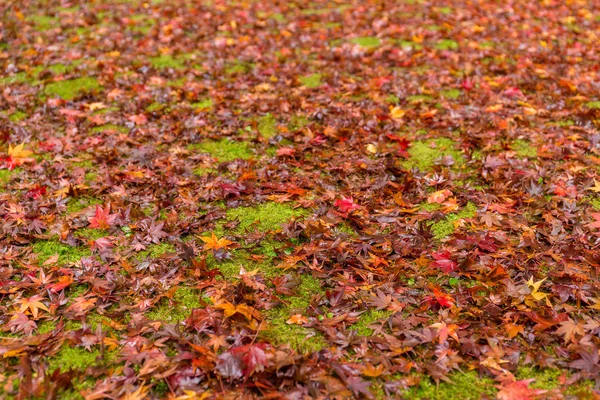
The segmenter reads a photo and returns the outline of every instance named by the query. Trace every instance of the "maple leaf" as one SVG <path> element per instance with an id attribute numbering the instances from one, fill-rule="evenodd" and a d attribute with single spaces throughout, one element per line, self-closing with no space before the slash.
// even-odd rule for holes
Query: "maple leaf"
<path id="1" fill-rule="evenodd" d="M 226 352 L 218 356 L 217 368 L 221 375 L 226 378 L 234 379 L 238 379 L 244 376 L 243 370 L 244 368 L 243 362 L 231 352 Z"/>
<path id="2" fill-rule="evenodd" d="M 34 321 L 29 319 L 25 314 L 21 312 L 16 312 L 11 318 L 8 322 L 7 327 L 14 333 L 22 331 L 26 335 L 30 335 L 37 326 L 37 325 Z"/>
<path id="3" fill-rule="evenodd" d="M 581 321 L 577 322 L 570 318 L 569 319 L 560 323 L 560 327 L 556 331 L 556 333 L 563 335 L 565 340 L 565 344 L 571 342 L 576 342 L 575 337 L 578 336 L 583 336 L 585 333 L 583 324 Z"/>
<path id="4" fill-rule="evenodd" d="M 295 314 L 286 321 L 287 324 L 295 324 L 300 325 L 304 324 L 308 322 L 308 319 L 304 316 L 300 314 Z"/>
<path id="5" fill-rule="evenodd" d="M 459 329 L 459 326 L 454 324 L 449 324 L 449 325 L 444 322 L 440 322 L 430 325 L 431 328 L 435 328 L 438 332 L 439 342 L 440 345 L 446 342 L 448 337 L 453 338 L 457 343 L 461 343 L 457 334 L 457 329 Z"/>
<path id="6" fill-rule="evenodd" d="M 432 288 L 433 296 L 425 296 L 424 301 L 428 302 L 432 306 L 438 305 L 442 307 L 452 307 L 454 304 L 454 299 L 448 294 L 443 292 L 437 288 Z"/>
<path id="7" fill-rule="evenodd" d="M 525 380 L 515 381 L 496 386 L 499 390 L 496 396 L 496 399 L 501 400 L 532 400 L 539 397 L 547 392 L 546 390 L 536 389 L 530 388 L 528 385 L 536 379 L 527 379 Z"/>
<path id="8" fill-rule="evenodd" d="M 360 208 L 360 206 L 354 203 L 352 197 L 342 197 L 342 198 L 335 201 L 334 204 L 341 212 L 346 214 Z"/>
<path id="9" fill-rule="evenodd" d="M 443 272 L 448 273 L 452 272 L 458 269 L 458 264 L 450 258 L 452 256 L 448 250 L 438 252 L 431 254 L 435 260 L 432 264 L 433 266 L 438 268 L 442 270 Z"/>
<path id="10" fill-rule="evenodd" d="M 94 216 L 88 218 L 88 222 L 90 223 L 90 228 L 103 230 L 108 229 L 113 225 L 117 216 L 116 214 L 110 214 L 110 203 L 107 206 L 103 208 L 96 204 L 96 208 Z"/>
<path id="11" fill-rule="evenodd" d="M 122 398 L 121 396 L 121 400 L 141 400 L 146 399 L 148 395 L 148 391 L 150 388 L 150 386 L 144 386 L 143 384 L 137 388 L 134 392 L 127 392 Z"/>
<path id="12" fill-rule="evenodd" d="M 37 319 L 38 315 L 40 309 L 46 311 L 50 310 L 40 301 L 44 298 L 38 295 L 35 295 L 29 298 L 20 298 L 14 302 L 20 304 L 19 310 L 20 314 L 29 311 L 34 319 Z"/>
<path id="13" fill-rule="evenodd" d="M 539 291 L 541 284 L 548 278 L 545 278 L 534 283 L 533 276 L 528 280 L 527 284 L 531 291 L 530 296 L 537 301 L 545 300 L 547 305 L 551 307 L 551 304 L 549 298 L 549 294 L 545 293 Z"/>
<path id="14" fill-rule="evenodd" d="M 596 220 L 593 222 L 588 224 L 587 226 L 594 228 L 600 228 L 600 213 L 591 213 L 591 216 Z"/>
<path id="15" fill-rule="evenodd" d="M 588 190 L 592 191 L 596 193 L 600 193 L 600 182 L 598 182 L 595 178 L 594 180 L 594 186 L 592 187 L 587 188 L 586 190 Z"/>
<path id="16" fill-rule="evenodd" d="M 427 201 L 430 204 L 436 203 L 440 204 L 444 202 L 448 197 L 452 195 L 452 191 L 445 189 L 444 190 L 440 190 L 435 192 L 428 196 Z"/>
<path id="17" fill-rule="evenodd" d="M 361 398 L 361 395 L 370 399 L 372 399 L 373 395 L 369 389 L 371 382 L 367 381 L 355 376 L 347 377 L 347 384 L 357 398 Z"/>
<path id="18" fill-rule="evenodd" d="M 33 152 L 29 150 L 24 150 L 24 143 L 22 143 L 13 147 L 9 145 L 7 153 L 8 157 L 4 157 L 3 161 L 4 161 L 7 166 L 7 169 L 12 170 L 16 167 L 22 165 L 27 162 L 31 162 L 35 160 L 29 157 Z"/>
<path id="19" fill-rule="evenodd" d="M 268 359 L 266 351 L 265 353 L 266 346 L 263 342 L 262 344 L 240 346 L 231 350 L 231 353 L 238 355 L 238 354 L 242 354 L 242 361 L 245 366 L 243 373 L 246 378 L 257 372 L 262 372 L 268 364 Z"/>
<path id="20" fill-rule="evenodd" d="M 208 251 L 210 249 L 217 250 L 226 248 L 235 243 L 225 238 L 218 239 L 216 235 L 212 232 L 211 237 L 200 237 L 200 239 L 205 243 L 205 247 Z"/>

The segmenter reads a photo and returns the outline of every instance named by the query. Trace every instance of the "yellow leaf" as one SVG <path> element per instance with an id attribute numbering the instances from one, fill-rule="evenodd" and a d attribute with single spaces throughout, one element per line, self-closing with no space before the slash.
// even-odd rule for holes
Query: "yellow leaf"
<path id="1" fill-rule="evenodd" d="M 589 190 L 590 190 L 596 193 L 600 193 L 600 182 L 594 179 L 594 186 L 589 188 L 586 189 Z"/>
<path id="2" fill-rule="evenodd" d="M 211 237 L 200 237 L 200 238 L 206 245 L 205 244 L 206 249 L 212 249 L 217 250 L 222 248 L 226 248 L 230 245 L 235 243 L 224 238 L 218 239 L 214 233 L 213 232 Z"/>
<path id="3" fill-rule="evenodd" d="M 24 143 L 22 143 L 18 145 L 14 147 L 10 146 L 9 144 L 8 155 L 14 159 L 26 158 L 32 154 L 33 154 L 33 152 L 28 150 L 24 150 Z"/>
<path id="4" fill-rule="evenodd" d="M 287 324 L 294 324 L 301 325 L 308 322 L 308 319 L 300 314 L 295 314 L 286 321 Z"/>
<path id="5" fill-rule="evenodd" d="M 396 106 L 394 107 L 390 107 L 390 114 L 393 119 L 401 119 L 405 115 L 405 111 L 400 108 L 401 107 Z"/>

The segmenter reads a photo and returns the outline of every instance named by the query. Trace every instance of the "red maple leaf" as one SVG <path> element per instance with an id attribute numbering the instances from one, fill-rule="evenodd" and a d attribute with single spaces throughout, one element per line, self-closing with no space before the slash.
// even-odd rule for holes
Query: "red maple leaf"
<path id="1" fill-rule="evenodd" d="M 94 216 L 88 218 L 89 223 L 91 228 L 96 229 L 108 229 L 112 225 L 113 225 L 115 220 L 117 216 L 116 214 L 110 214 L 110 204 L 103 208 L 98 205 L 96 206 L 96 210 Z"/>
<path id="2" fill-rule="evenodd" d="M 591 215 L 595 220 L 596 221 L 592 222 L 586 226 L 593 228 L 600 228 L 600 213 L 592 213 Z"/>
<path id="3" fill-rule="evenodd" d="M 442 270 L 443 272 L 448 273 L 452 272 L 457 270 L 458 264 L 451 259 L 451 253 L 447 250 L 438 252 L 431 254 L 435 260 L 432 264 L 433 266 L 438 268 Z"/>
<path id="4" fill-rule="evenodd" d="M 497 394 L 497 400 L 531 400 L 539 397 L 547 391 L 545 390 L 529 388 L 529 384 L 536 379 L 526 379 L 528 380 L 523 380 L 511 382 L 506 384 L 497 386 L 500 390 Z"/>
<path id="5" fill-rule="evenodd" d="M 354 203 L 352 197 L 342 197 L 342 198 L 335 201 L 334 204 L 342 213 L 348 213 L 357 209 L 361 207 L 360 206 Z"/>

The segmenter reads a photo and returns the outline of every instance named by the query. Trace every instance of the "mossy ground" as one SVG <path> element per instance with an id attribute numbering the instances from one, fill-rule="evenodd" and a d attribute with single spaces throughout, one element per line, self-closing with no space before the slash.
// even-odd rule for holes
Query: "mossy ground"
<path id="1" fill-rule="evenodd" d="M 405 168 L 410 169 L 415 167 L 423 171 L 427 171 L 432 169 L 437 161 L 441 162 L 443 157 L 451 157 L 454 162 L 452 166 L 457 167 L 463 165 L 465 161 L 463 154 L 460 150 L 456 149 L 456 144 L 452 139 L 446 138 L 439 138 L 430 140 L 413 142 L 408 151 L 410 158 L 402 163 Z"/>
<path id="2" fill-rule="evenodd" d="M 237 159 L 241 159 L 245 160 L 251 158 L 253 154 L 247 142 L 238 142 L 227 139 L 222 139 L 217 141 L 206 141 L 188 146 L 188 150 L 200 152 L 209 154 L 220 162 L 226 162 L 233 161 Z"/>
<path id="3" fill-rule="evenodd" d="M 53 256 L 58 255 L 58 262 L 78 262 L 82 257 L 86 257 L 92 255 L 88 247 L 75 247 L 64 244 L 55 239 L 55 240 L 38 241 L 33 244 L 32 251 L 38 255 L 40 262 L 43 262 Z"/>
<path id="4" fill-rule="evenodd" d="M 251 207 L 238 207 L 227 210 L 227 220 L 239 220 L 239 224 L 237 228 L 237 232 L 242 232 L 253 227 L 261 232 L 280 230 L 283 223 L 287 222 L 294 217 L 299 217 L 307 214 L 307 210 L 300 208 L 294 208 L 290 205 L 271 202 L 267 202 Z"/>
<path id="5" fill-rule="evenodd" d="M 290 303 L 265 312 L 265 316 L 267 320 L 268 326 L 262 333 L 264 337 L 281 344 L 288 344 L 293 348 L 300 352 L 312 352 L 320 350 L 328 345 L 321 333 L 309 328 L 305 328 L 300 325 L 287 323 L 291 316 L 297 313 L 305 314 L 311 303 L 311 299 L 315 295 L 324 293 L 319 280 L 309 275 L 302 275 L 300 284 L 296 290 L 297 295 L 283 297 Z"/>
<path id="6" fill-rule="evenodd" d="M 65 100 L 72 100 L 84 93 L 94 91 L 100 90 L 101 86 L 96 78 L 90 77 L 82 77 L 73 79 L 59 81 L 50 83 L 51 84 L 46 85 L 44 92 L 47 96 L 53 97 L 57 96 Z"/>
<path id="7" fill-rule="evenodd" d="M 300 77 L 299 80 L 302 85 L 308 88 L 317 88 L 322 85 L 322 75 L 317 73 L 313 73 L 315 74 L 312 74 Z"/>
<path id="8" fill-rule="evenodd" d="M 463 219 L 467 218 L 471 218 L 475 216 L 477 211 L 476 206 L 472 203 L 468 203 L 463 209 L 458 212 L 447 215 L 446 218 L 440 221 L 431 223 L 430 225 L 431 231 L 436 239 L 442 239 L 449 236 L 454 232 L 455 228 L 455 223 Z M 424 207 L 431 209 L 432 211 L 437 208 L 432 205 L 428 205 Z"/>

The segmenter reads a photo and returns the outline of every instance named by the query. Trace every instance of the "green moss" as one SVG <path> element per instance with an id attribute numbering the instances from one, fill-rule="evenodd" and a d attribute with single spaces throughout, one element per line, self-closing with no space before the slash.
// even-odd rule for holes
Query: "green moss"
<path id="1" fill-rule="evenodd" d="M 200 167 L 193 170 L 193 174 L 201 177 L 215 172 L 215 170 L 211 168 L 201 167 Z"/>
<path id="2" fill-rule="evenodd" d="M 431 230 L 433 234 L 436 239 L 442 239 L 454 233 L 454 222 L 466 218 L 471 218 L 475 216 L 477 209 L 475 204 L 469 202 L 464 209 L 457 213 L 453 213 L 448 215 L 444 220 L 433 223 L 431 223 Z"/>
<path id="3" fill-rule="evenodd" d="M 537 158 L 537 149 L 531 145 L 528 141 L 520 139 L 513 141 L 511 149 L 515 151 L 519 157 L 526 158 Z"/>
<path id="4" fill-rule="evenodd" d="M 327 342 L 321 333 L 309 328 L 305 328 L 299 325 L 293 324 L 287 324 L 287 320 L 295 313 L 305 313 L 310 304 L 311 298 L 316 294 L 323 293 L 319 280 L 309 275 L 303 275 L 301 283 L 297 289 L 297 295 L 293 296 L 286 296 L 285 300 L 289 301 L 289 305 L 279 307 L 265 312 L 265 319 L 269 326 L 262 333 L 264 337 L 278 344 L 288 344 L 297 351 L 302 353 L 319 351 L 327 346 Z"/>
<path id="5" fill-rule="evenodd" d="M 372 328 L 369 328 L 369 326 L 377 322 L 382 322 L 387 319 L 393 314 L 391 311 L 383 310 L 368 310 L 368 311 L 360 315 L 358 322 L 352 325 L 349 329 L 356 330 L 358 335 L 363 336 L 371 336 L 374 332 Z"/>
<path id="6" fill-rule="evenodd" d="M 413 142 L 408 151 L 410 158 L 402 163 L 405 168 L 410 169 L 416 167 L 424 171 L 431 170 L 434 165 L 436 160 L 446 156 L 450 156 L 454 159 L 454 163 L 453 167 L 459 166 L 464 164 L 464 158 L 462 152 L 454 148 L 455 142 L 447 138 L 438 138 L 433 140 Z"/>
<path id="7" fill-rule="evenodd" d="M 168 111 L 168 107 L 164 104 L 156 102 L 154 102 L 147 106 L 145 110 L 148 112 L 153 112 Z"/>
<path id="8" fill-rule="evenodd" d="M 258 121 L 258 130 L 261 135 L 265 138 L 271 138 L 277 134 L 277 122 L 274 116 L 270 113 L 261 117 Z"/>
<path id="9" fill-rule="evenodd" d="M 192 308 L 199 308 L 202 304 L 200 300 L 202 295 L 199 290 L 188 287 L 179 287 L 174 294 L 172 303 L 167 299 L 161 299 L 160 304 L 147 312 L 146 317 L 151 320 L 156 320 L 168 322 L 180 322 L 185 320 L 189 315 Z"/>
<path id="10" fill-rule="evenodd" d="M 381 45 L 381 41 L 379 38 L 371 36 L 367 36 L 365 37 L 359 37 L 351 39 L 351 43 L 357 44 L 362 47 L 371 48 L 375 48 L 380 46 Z"/>
<path id="11" fill-rule="evenodd" d="M 57 96 L 65 100 L 72 100 L 83 93 L 96 91 L 102 89 L 96 78 L 92 77 L 82 77 L 77 79 L 64 80 L 50 83 L 45 88 L 44 93 L 49 96 Z"/>
<path id="12" fill-rule="evenodd" d="M 238 61 L 236 61 L 236 62 L 229 65 L 225 70 L 225 74 L 228 75 L 232 75 L 245 74 L 252 71 L 254 69 L 254 65 L 255 64 Z"/>
<path id="13" fill-rule="evenodd" d="M 31 15 L 26 18 L 27 21 L 31 22 L 35 25 L 35 29 L 39 31 L 45 31 L 54 27 L 59 24 L 58 18 L 45 15 Z"/>
<path id="14" fill-rule="evenodd" d="M 154 68 L 161 69 L 173 68 L 174 69 L 181 69 L 185 67 L 185 63 L 184 60 L 176 58 L 171 55 L 164 54 L 162 55 L 149 58 L 150 63 Z"/>
<path id="15" fill-rule="evenodd" d="M 296 131 L 300 129 L 309 124 L 310 121 L 305 116 L 299 115 L 293 115 L 290 119 L 290 121 L 288 125 L 288 129 L 291 131 Z"/>
<path id="16" fill-rule="evenodd" d="M 213 104 L 212 99 L 208 98 L 201 101 L 193 103 L 190 104 L 192 108 L 193 108 L 197 110 L 207 110 L 213 108 Z"/>
<path id="17" fill-rule="evenodd" d="M 201 143 L 188 146 L 188 150 L 198 151 L 208 153 L 219 161 L 222 162 L 229 162 L 238 159 L 248 159 L 252 157 L 252 153 L 247 142 L 236 142 L 225 138 L 218 141 L 206 141 Z"/>
<path id="18" fill-rule="evenodd" d="M 16 169 L 14 170 L 0 169 L 0 187 L 4 187 L 10 180 L 12 176 L 18 170 Z"/>
<path id="19" fill-rule="evenodd" d="M 591 101 L 586 103 L 585 102 L 585 106 L 588 108 L 593 109 L 600 109 L 600 101 Z"/>
<path id="20" fill-rule="evenodd" d="M 55 330 L 57 325 L 56 322 L 52 321 L 44 321 L 40 323 L 38 323 L 37 329 L 37 333 L 39 334 L 43 334 L 54 331 Z"/>
<path id="21" fill-rule="evenodd" d="M 450 89 L 441 91 L 441 95 L 446 98 L 449 99 L 457 99 L 461 94 L 462 93 L 461 90 L 454 88 Z"/>
<path id="22" fill-rule="evenodd" d="M 455 50 L 459 48 L 459 46 L 457 42 L 453 40 L 447 39 L 442 39 L 436 43 L 435 48 L 439 50 Z"/>
<path id="23" fill-rule="evenodd" d="M 97 126 L 90 129 L 90 132 L 96 133 L 99 132 L 114 131 L 126 133 L 130 131 L 129 130 L 128 128 L 112 124 L 105 124 L 103 125 Z"/>
<path id="24" fill-rule="evenodd" d="M 240 207 L 227 210 L 227 220 L 239 220 L 240 224 L 238 225 L 237 232 L 243 232 L 250 227 L 256 222 L 255 227 L 260 231 L 275 231 L 281 229 L 281 224 L 288 222 L 291 218 L 306 215 L 307 211 L 301 208 L 294 209 L 290 205 L 271 202 L 266 202 L 253 207 Z"/>
<path id="25" fill-rule="evenodd" d="M 427 103 L 432 101 L 433 99 L 431 96 L 427 95 L 413 95 L 407 97 L 407 101 L 412 104 L 421 103 Z"/>
<path id="26" fill-rule="evenodd" d="M 67 345 L 64 345 L 56 355 L 48 358 L 49 370 L 51 372 L 59 368 L 64 372 L 73 369 L 83 372 L 89 366 L 96 362 L 101 353 L 97 350 L 89 351 L 83 348 L 75 347 Z"/>
<path id="27" fill-rule="evenodd" d="M 9 119 L 13 122 L 18 122 L 24 120 L 26 117 L 27 119 L 27 114 L 25 112 L 19 111 L 17 111 L 10 115 Z"/>
<path id="28" fill-rule="evenodd" d="M 153 244 L 149 246 L 144 250 L 139 252 L 136 258 L 140 260 L 146 258 L 152 258 L 150 259 L 158 258 L 164 254 L 169 253 L 175 253 L 176 249 L 174 245 L 170 243 L 166 243 Z"/>
<path id="29" fill-rule="evenodd" d="M 452 400 L 457 399 L 479 399 L 485 397 L 494 398 L 497 391 L 494 381 L 485 377 L 479 377 L 476 372 L 459 372 L 455 373 L 450 376 L 451 382 L 442 382 L 437 386 L 431 379 L 424 377 L 417 386 L 411 388 L 405 392 L 405 397 L 412 399 Z"/>
<path id="30" fill-rule="evenodd" d="M 48 240 L 46 241 L 41 241 L 35 242 L 32 246 L 33 252 L 37 254 L 39 259 L 42 263 L 52 256 L 58 254 L 59 257 L 58 262 L 62 263 L 79 261 L 82 257 L 86 257 L 91 255 L 89 248 L 79 247 L 74 247 L 61 243 L 57 240 Z"/>
<path id="31" fill-rule="evenodd" d="M 441 207 L 441 205 L 437 203 L 428 203 L 424 202 L 424 203 L 419 204 L 419 209 L 430 212 L 434 212 L 440 209 Z"/>
<path id="32" fill-rule="evenodd" d="M 560 379 L 564 374 L 568 375 L 564 370 L 548 368 L 544 369 L 540 369 L 532 367 L 519 367 L 515 375 L 517 379 L 535 379 L 529 386 L 536 389 L 551 390 L 561 387 Z M 578 394 L 583 395 L 579 398 L 586 398 L 591 394 L 591 390 L 593 387 L 593 381 L 587 380 L 583 380 L 571 385 L 567 388 L 566 393 L 568 395 L 574 396 Z"/>
<path id="33" fill-rule="evenodd" d="M 307 75 L 299 78 L 299 82 L 303 85 L 308 88 L 315 88 L 320 87 L 322 83 L 321 79 L 323 75 L 316 73 L 314 74 Z"/>
<path id="34" fill-rule="evenodd" d="M 89 240 L 96 240 L 103 237 L 108 235 L 108 232 L 106 230 L 83 228 L 84 229 L 80 229 L 75 232 L 75 236 Z"/>
<path id="35" fill-rule="evenodd" d="M 67 213 L 73 213 L 78 212 L 88 207 L 96 205 L 102 205 L 103 201 L 100 199 L 88 197 L 84 197 L 80 198 L 69 198 L 67 206 Z"/>

